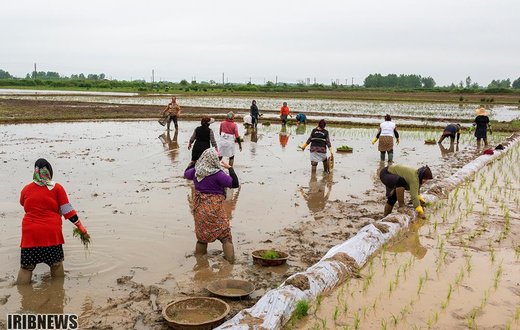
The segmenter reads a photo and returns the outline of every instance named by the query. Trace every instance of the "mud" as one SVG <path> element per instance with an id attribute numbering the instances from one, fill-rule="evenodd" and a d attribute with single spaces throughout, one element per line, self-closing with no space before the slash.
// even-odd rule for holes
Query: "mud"
<path id="1" fill-rule="evenodd" d="M 356 151 L 349 155 L 336 154 L 334 173 L 310 173 L 308 152 L 297 152 L 297 146 L 305 140 L 313 127 L 280 129 L 280 125 L 262 126 L 257 133 L 241 131 L 245 136 L 244 150 L 237 154 L 235 165 L 242 188 L 227 192 L 226 209 L 231 220 L 237 263 L 231 266 L 223 259 L 220 244 L 210 244 L 208 256 L 194 256 L 193 221 L 189 207 L 193 190 L 181 176 L 191 156 L 186 145 L 196 123 L 181 121 L 179 134 L 167 136 L 157 123 L 148 121 L 130 122 L 111 122 L 2 125 L 0 151 L 3 170 L 0 175 L 6 198 L 0 200 L 0 262 L 3 266 L 0 281 L 0 320 L 8 313 L 23 311 L 55 313 L 79 313 L 81 328 L 166 328 L 160 312 L 170 301 L 189 296 L 207 296 L 206 285 L 215 279 L 240 278 L 255 283 L 257 290 L 249 297 L 239 300 L 230 300 L 230 317 L 243 308 L 251 306 L 266 291 L 279 285 L 292 274 L 305 269 L 320 259 L 330 247 L 349 238 L 361 227 L 381 218 L 385 199 L 378 172 L 382 166 L 377 149 L 369 143 L 375 130 L 330 128 L 334 146 L 349 144 Z M 53 165 L 56 181 L 62 183 L 92 237 L 89 251 L 85 252 L 79 240 L 72 237 L 72 224 L 63 222 L 66 278 L 61 281 L 49 278 L 47 266 L 40 265 L 35 269 L 34 284 L 22 287 L 13 286 L 19 263 L 20 222 L 24 212 L 18 203 L 19 191 L 31 178 L 33 162 L 40 157 L 46 157 Z M 463 137 L 458 148 L 425 147 L 423 132 L 403 132 L 400 146 L 396 147 L 395 160 L 414 166 L 429 163 L 437 180 L 449 175 L 479 154 L 469 136 Z M 291 253 L 286 266 L 262 267 L 252 264 L 251 251 L 273 248 Z"/>

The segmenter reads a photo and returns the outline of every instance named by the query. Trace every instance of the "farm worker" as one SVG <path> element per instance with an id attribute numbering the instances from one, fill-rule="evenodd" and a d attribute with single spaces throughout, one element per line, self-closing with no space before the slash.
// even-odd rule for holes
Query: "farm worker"
<path id="1" fill-rule="evenodd" d="M 162 112 L 162 116 L 165 117 L 168 132 L 170 129 L 170 124 L 173 120 L 175 129 L 176 131 L 178 128 L 178 117 L 181 111 L 180 107 L 176 102 L 176 97 L 172 97 L 171 101 Z"/>
<path id="2" fill-rule="evenodd" d="M 259 110 L 256 104 L 256 100 L 252 100 L 252 103 L 250 107 L 250 115 L 252 120 L 252 124 L 255 129 L 257 128 L 258 123 L 258 119 L 261 114 L 259 114 Z"/>
<path id="3" fill-rule="evenodd" d="M 306 115 L 303 113 L 298 113 L 295 117 L 296 120 L 298 125 L 302 125 L 301 124 L 305 125 L 306 123 Z"/>
<path id="4" fill-rule="evenodd" d="M 447 137 L 450 137 L 450 144 L 453 144 L 455 140 L 455 136 L 457 145 L 459 143 L 461 126 L 458 122 L 457 124 L 448 124 L 445 128 L 441 137 L 438 142 L 438 144 L 441 144 L 443 140 Z"/>
<path id="5" fill-rule="evenodd" d="M 195 164 L 191 163 L 189 167 L 185 170 L 184 177 L 194 182 L 195 192 L 192 205 L 192 213 L 194 217 L 195 227 L 195 232 L 197 240 L 195 254 L 207 254 L 207 244 L 218 239 L 222 244 L 225 259 L 231 263 L 234 263 L 234 249 L 229 221 L 224 207 L 225 195 L 225 188 L 235 188 L 239 187 L 239 183 L 237 175 L 231 165 L 220 161 L 216 149 L 210 147 L 204 151 L 199 159 Z M 223 171 L 223 167 L 229 171 L 229 175 Z"/>
<path id="6" fill-rule="evenodd" d="M 404 165 L 394 164 L 381 169 L 380 174 L 380 178 L 382 182 L 386 187 L 386 191 L 387 201 L 384 210 L 384 216 L 390 214 L 397 200 L 400 208 L 404 206 L 404 191 L 409 190 L 412 200 L 413 205 L 420 217 L 424 216 L 424 211 L 422 206 L 425 202 L 423 198 L 419 193 L 420 186 L 433 178 L 431 170 L 428 166 L 424 166 L 418 169 L 415 169 Z"/>
<path id="7" fill-rule="evenodd" d="M 88 233 L 68 199 L 65 189 L 58 183 L 52 181 L 53 171 L 51 164 L 46 159 L 40 158 L 35 162 L 32 182 L 28 184 L 21 190 L 20 203 L 23 207 L 25 212 L 22 222 L 21 255 L 21 265 L 17 279 L 17 284 L 26 284 L 31 282 L 32 273 L 37 264 L 44 263 L 50 267 L 51 277 L 64 277 L 63 265 L 64 255 L 62 245 L 64 241 L 62 230 L 62 216 L 72 222 L 82 233 L 88 237 Z"/>
<path id="8" fill-rule="evenodd" d="M 481 139 L 483 139 L 486 146 L 488 144 L 487 137 L 487 132 L 489 128 L 490 134 L 492 133 L 490 122 L 487 111 L 484 107 L 481 107 L 476 110 L 477 117 L 474 120 L 473 126 L 476 127 L 474 135 L 477 139 L 477 144 L 480 148 Z"/>
<path id="9" fill-rule="evenodd" d="M 332 154 L 332 148 L 329 136 L 329 132 L 325 129 L 326 123 L 324 119 L 321 119 L 319 122 L 317 127 L 313 129 L 307 141 L 300 147 L 303 151 L 310 143 L 310 157 L 312 169 L 312 172 L 315 172 L 318 162 L 323 162 L 325 172 L 330 172 L 327 156 L 327 146 Z"/>
<path id="10" fill-rule="evenodd" d="M 233 112 L 229 112 L 226 116 L 226 121 L 221 122 L 219 134 L 220 136 L 219 149 L 220 153 L 220 157 L 229 157 L 229 163 L 232 167 L 234 162 L 235 142 L 238 142 L 239 150 L 242 151 L 242 146 L 237 124 L 233 121 L 235 116 Z"/>
<path id="11" fill-rule="evenodd" d="M 287 107 L 287 102 L 283 102 L 283 106 L 280 109 L 280 116 L 282 123 L 282 125 L 286 125 L 288 116 L 292 117 L 292 115 L 288 106 Z"/>
<path id="12" fill-rule="evenodd" d="M 385 162 L 385 153 L 388 153 L 388 162 L 393 162 L 393 139 L 395 135 L 397 146 L 400 142 L 399 134 L 396 127 L 395 123 L 391 121 L 391 117 L 388 113 L 384 116 L 385 121 L 381 123 L 376 136 L 372 141 L 372 144 L 379 140 L 378 149 L 380 152 L 380 160 Z"/>
<path id="13" fill-rule="evenodd" d="M 215 120 L 204 115 L 201 120 L 201 126 L 197 127 L 190 138 L 188 146 L 188 150 L 192 150 L 192 156 L 191 160 L 194 164 L 198 160 L 203 152 L 211 146 L 217 148 L 217 144 L 214 135 L 213 130 L 209 127 L 211 123 Z"/>

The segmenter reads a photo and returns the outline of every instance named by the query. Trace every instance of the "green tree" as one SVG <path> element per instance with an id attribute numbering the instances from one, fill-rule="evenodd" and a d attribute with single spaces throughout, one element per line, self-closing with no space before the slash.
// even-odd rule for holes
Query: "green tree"
<path id="1" fill-rule="evenodd" d="M 0 79 L 8 79 L 13 78 L 9 73 L 8 71 L 3 71 L 5 70 L 0 69 Z"/>
<path id="2" fill-rule="evenodd" d="M 512 86 L 512 88 L 516 89 L 520 89 L 520 77 L 518 78 L 517 79 L 513 81 Z"/>
<path id="3" fill-rule="evenodd" d="M 421 78 L 422 87 L 425 88 L 430 88 L 428 89 L 434 88 L 436 84 L 435 80 L 431 77 L 425 77 Z"/>

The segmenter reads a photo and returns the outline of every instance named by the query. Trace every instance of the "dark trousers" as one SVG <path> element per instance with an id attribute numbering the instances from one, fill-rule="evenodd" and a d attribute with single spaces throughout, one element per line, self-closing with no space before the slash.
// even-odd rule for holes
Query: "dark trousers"
<path id="1" fill-rule="evenodd" d="M 404 178 L 397 175 L 393 174 L 388 171 L 388 167 L 384 167 L 380 173 L 380 179 L 386 188 L 387 203 L 393 207 L 397 201 L 396 188 L 401 187 L 408 188 L 408 185 Z"/>

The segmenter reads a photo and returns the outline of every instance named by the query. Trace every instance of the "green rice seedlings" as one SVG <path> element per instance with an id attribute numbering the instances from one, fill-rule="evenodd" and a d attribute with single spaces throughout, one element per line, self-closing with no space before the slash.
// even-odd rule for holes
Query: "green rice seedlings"
<path id="1" fill-rule="evenodd" d="M 455 283 L 458 288 L 461 284 L 464 278 L 465 272 L 464 274 L 464 269 L 462 266 L 461 268 L 455 279 Z"/>
<path id="2" fill-rule="evenodd" d="M 490 255 L 491 263 L 494 264 L 496 259 L 495 250 L 493 247 L 493 246 L 490 242 L 489 244 L 489 251 Z"/>
<path id="3" fill-rule="evenodd" d="M 386 319 L 381 319 L 380 326 L 381 324 L 381 330 L 386 330 L 387 328 L 387 323 Z"/>
<path id="4" fill-rule="evenodd" d="M 357 311 L 354 315 L 354 329 L 359 329 L 360 321 L 359 313 Z"/>
<path id="5" fill-rule="evenodd" d="M 293 312 L 292 317 L 297 320 L 301 319 L 302 318 L 307 315 L 308 315 L 309 307 L 309 303 L 307 300 L 303 299 L 299 300 L 298 300 L 296 304 L 295 309 Z"/>
<path id="6" fill-rule="evenodd" d="M 391 315 L 392 321 L 392 325 L 393 323 L 394 328 L 397 327 L 398 321 L 399 323 L 399 318 L 397 317 L 392 313 Z"/>
<path id="7" fill-rule="evenodd" d="M 513 248 L 515 253 L 515 257 L 516 261 L 519 261 L 520 259 L 520 244 L 514 244 L 513 242 Z"/>
<path id="8" fill-rule="evenodd" d="M 321 318 L 319 319 L 321 323 L 323 329 L 326 330 L 327 328 L 327 320 L 325 318 Z"/>
<path id="9" fill-rule="evenodd" d="M 404 319 L 405 317 L 409 312 L 409 310 L 407 306 L 403 306 L 405 307 L 402 307 L 399 313 L 401 319 Z"/>
<path id="10" fill-rule="evenodd" d="M 346 300 L 343 307 L 343 311 L 345 315 L 346 314 L 348 313 L 348 309 L 349 309 L 347 301 Z"/>
<path id="11" fill-rule="evenodd" d="M 469 314 L 467 318 L 466 317 L 466 322 L 468 329 L 472 330 L 477 329 L 477 325 L 475 321 L 477 310 L 475 309 L 473 309 Z"/>
<path id="12" fill-rule="evenodd" d="M 394 283 L 395 282 L 391 281 L 389 283 L 389 292 L 388 297 L 390 297 L 394 289 L 395 288 Z"/>
<path id="13" fill-rule="evenodd" d="M 471 273 L 472 267 L 471 258 L 472 258 L 471 254 L 467 254 L 469 255 L 465 256 L 466 268 L 467 273 L 469 274 Z"/>
<path id="14" fill-rule="evenodd" d="M 334 311 L 333 318 L 334 322 L 336 322 L 339 314 L 339 310 L 338 306 L 336 306 Z"/>
<path id="15" fill-rule="evenodd" d="M 424 285 L 426 279 L 422 276 L 420 276 L 418 280 L 418 282 L 417 295 L 419 296 Z"/>
<path id="16" fill-rule="evenodd" d="M 363 306 L 362 311 L 364 321 L 365 319 L 366 321 L 366 315 L 368 310 L 368 306 Z"/>
<path id="17" fill-rule="evenodd" d="M 500 264 L 495 274 L 493 282 L 494 282 L 493 287 L 494 285 L 495 291 L 498 287 L 498 283 L 499 284 L 503 269 L 502 268 L 502 264 Z"/>
<path id="18" fill-rule="evenodd" d="M 88 250 L 91 243 L 91 239 L 89 235 L 87 234 L 82 233 L 76 226 L 73 230 L 73 237 L 79 237 L 80 240 L 83 245 L 85 250 Z"/>
<path id="19" fill-rule="evenodd" d="M 520 307 L 517 307 L 515 313 L 514 318 L 515 322 L 516 322 L 520 321 Z"/>
<path id="20" fill-rule="evenodd" d="M 323 300 L 323 296 L 321 293 L 317 295 L 316 300 L 316 305 L 315 312 L 317 312 L 321 306 L 322 300 Z"/>

